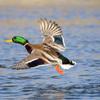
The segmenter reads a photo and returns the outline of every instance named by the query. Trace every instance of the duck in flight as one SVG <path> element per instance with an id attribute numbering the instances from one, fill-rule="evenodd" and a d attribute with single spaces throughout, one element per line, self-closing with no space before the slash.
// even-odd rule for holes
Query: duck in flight
<path id="1" fill-rule="evenodd" d="M 28 40 L 21 36 L 15 36 L 10 40 L 6 40 L 6 42 L 12 42 L 20 44 L 24 46 L 29 54 L 28 56 L 21 61 L 16 64 L 12 66 L 12 68 L 17 69 L 24 69 L 34 67 L 38 67 L 36 66 L 47 64 L 51 64 L 55 66 L 55 68 L 59 74 L 64 74 L 64 69 L 68 69 L 72 67 L 75 63 L 75 62 L 70 60 L 60 53 L 60 51 L 64 51 L 65 49 L 65 45 L 62 31 L 59 25 L 54 21 L 49 20 L 45 19 L 40 19 L 39 22 L 41 33 L 43 34 L 44 38 L 43 37 L 43 42 L 39 44 L 31 44 Z"/>

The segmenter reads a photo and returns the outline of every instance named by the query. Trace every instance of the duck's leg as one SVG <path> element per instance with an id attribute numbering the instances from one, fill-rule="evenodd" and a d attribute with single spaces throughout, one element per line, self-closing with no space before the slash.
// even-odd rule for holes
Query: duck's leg
<path id="1" fill-rule="evenodd" d="M 59 74 L 64 75 L 64 71 L 61 69 L 60 65 L 57 64 L 55 67 L 56 70 Z"/>

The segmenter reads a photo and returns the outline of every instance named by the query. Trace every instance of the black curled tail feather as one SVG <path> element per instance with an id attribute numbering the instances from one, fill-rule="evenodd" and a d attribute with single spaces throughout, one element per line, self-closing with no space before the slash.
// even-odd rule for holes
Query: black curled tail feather
<path id="1" fill-rule="evenodd" d="M 72 63 L 74 62 L 65 57 L 61 54 L 57 52 L 59 56 L 59 57 L 62 61 L 62 64 L 67 64 L 74 65 L 76 63 Z"/>

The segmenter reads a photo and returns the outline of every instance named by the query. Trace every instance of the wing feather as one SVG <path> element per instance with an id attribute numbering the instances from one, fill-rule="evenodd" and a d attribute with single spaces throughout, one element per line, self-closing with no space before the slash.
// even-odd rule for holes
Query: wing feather
<path id="1" fill-rule="evenodd" d="M 26 69 L 31 67 L 35 67 L 39 65 L 45 64 L 47 63 L 43 60 L 45 59 L 43 59 L 37 55 L 36 57 L 35 54 L 36 53 L 33 53 L 31 54 L 24 59 L 18 63 L 12 66 L 11 67 L 11 68 L 16 69 Z"/>
<path id="2" fill-rule="evenodd" d="M 39 23 L 40 21 L 40 29 L 44 36 L 43 42 L 54 48 L 55 48 L 55 49 L 60 51 L 65 50 L 65 45 L 63 35 L 63 33 L 60 26 L 54 21 L 49 20 L 45 19 L 40 19 Z M 60 41 L 59 43 L 57 42 Z"/>
<path id="3" fill-rule="evenodd" d="M 49 20 L 45 19 L 41 19 L 39 20 L 40 24 L 40 29 L 44 36 L 50 35 L 54 36 L 53 35 L 62 35 L 62 31 L 59 25 L 54 21 Z M 55 34 L 55 33 L 56 33 L 57 34 Z"/>

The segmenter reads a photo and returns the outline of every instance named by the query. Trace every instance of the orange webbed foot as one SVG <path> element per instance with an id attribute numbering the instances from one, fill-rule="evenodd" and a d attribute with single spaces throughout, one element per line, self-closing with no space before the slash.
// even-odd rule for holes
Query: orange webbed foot
<path id="1" fill-rule="evenodd" d="M 58 73 L 62 75 L 64 75 L 64 71 L 61 69 L 59 65 L 56 65 L 55 68 Z"/>

